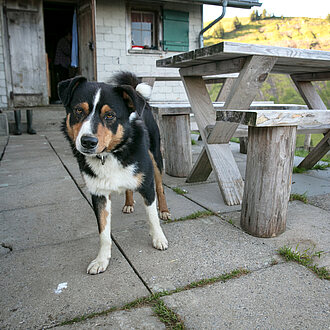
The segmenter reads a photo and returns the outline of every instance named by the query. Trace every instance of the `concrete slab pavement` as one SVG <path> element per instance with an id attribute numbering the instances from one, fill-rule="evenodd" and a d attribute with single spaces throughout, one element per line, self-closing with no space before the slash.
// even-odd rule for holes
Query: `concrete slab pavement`
<path id="1" fill-rule="evenodd" d="M 276 239 L 261 239 L 250 236 L 228 222 L 229 218 L 236 226 L 240 207 L 229 207 L 224 204 L 217 185 L 212 174 L 206 183 L 189 185 L 182 179 L 165 176 L 167 200 L 174 219 L 207 209 L 219 211 L 221 215 L 162 224 L 170 245 L 168 251 L 157 251 L 151 247 L 143 204 L 139 195 L 135 194 L 136 206 L 134 214 L 123 215 L 121 209 L 124 203 L 124 196 L 112 195 L 113 215 L 112 232 L 120 250 L 113 245 L 113 257 L 106 272 L 96 276 L 86 275 L 86 267 L 98 251 L 97 225 L 91 208 L 76 185 L 88 196 L 77 165 L 68 144 L 59 132 L 52 131 L 31 137 L 27 135 L 11 137 L 0 170 L 0 227 L 0 242 L 5 244 L 0 249 L 0 276 L 4 289 L 0 297 L 0 328 L 39 328 L 58 325 L 63 321 L 105 310 L 115 306 L 121 307 L 125 304 L 154 292 L 181 288 L 191 282 L 220 275 L 240 267 L 249 268 L 251 274 L 223 283 L 213 284 L 203 288 L 186 291 L 163 298 L 166 305 L 181 316 L 187 328 L 202 328 L 225 320 L 224 328 L 253 324 L 262 326 L 263 319 L 270 329 L 282 324 L 279 315 L 272 316 L 271 312 L 276 307 L 281 315 L 288 316 L 288 328 L 308 326 L 321 329 L 330 316 L 323 312 L 327 306 L 324 298 L 329 292 L 329 282 L 319 280 L 316 275 L 302 267 L 284 261 L 277 256 L 276 249 L 286 244 L 309 246 L 313 243 L 328 253 L 329 239 L 329 194 L 319 195 L 320 180 L 327 181 L 327 177 L 320 177 L 304 174 L 315 185 L 314 206 L 295 202 L 289 204 L 288 230 Z M 122 310 L 65 327 L 80 329 L 92 328 L 98 326 L 105 329 L 136 328 L 162 328 L 163 324 L 155 316 L 148 305 L 126 311 Z M 246 156 L 237 153 L 237 145 L 233 145 L 234 154 L 242 172 Z M 168 187 L 182 186 L 189 193 L 184 196 L 178 195 Z M 317 323 L 316 297 L 320 298 L 321 322 Z M 58 295 L 54 292 L 62 282 L 68 284 Z M 228 315 L 228 319 L 219 320 L 217 315 Z M 311 322 L 304 319 L 309 313 L 313 316 Z M 327 253 L 321 260 L 328 264 Z M 234 317 L 230 318 L 230 310 L 233 305 Z M 296 181 L 300 181 L 301 175 L 297 175 Z M 12 251 L 7 247 L 12 244 Z"/>
<path id="2" fill-rule="evenodd" d="M 327 211 L 309 204 L 305 204 L 299 201 L 294 201 L 289 203 L 287 219 L 287 227 L 285 232 L 278 237 L 266 239 L 261 239 L 267 244 L 273 245 L 274 249 L 275 250 L 285 246 L 291 247 L 293 250 L 297 249 L 301 254 L 306 250 L 312 252 L 322 251 L 321 258 L 315 257 L 314 260 L 320 267 L 326 267 L 330 270 L 330 228 L 329 223 L 330 217 L 330 213 Z M 230 221 L 240 228 L 240 212 L 234 212 L 223 215 L 223 216 L 227 221 Z"/>
<path id="3" fill-rule="evenodd" d="M 256 238 L 241 232 L 240 230 L 218 218 L 214 216 L 200 219 L 169 223 L 162 226 L 169 241 L 169 250 L 160 252 L 152 248 L 150 239 L 146 239 L 147 227 L 134 229 L 134 233 L 130 230 L 114 233 L 116 240 L 124 250 L 128 258 L 134 262 L 136 268 L 151 289 L 155 292 L 183 287 L 191 282 L 220 275 L 237 268 L 259 269 L 271 263 L 276 254 L 273 248 Z"/>
<path id="4" fill-rule="evenodd" d="M 139 297 L 149 295 L 148 291 L 116 247 L 112 247 L 112 256 L 108 272 L 95 276 L 87 275 L 86 270 L 89 262 L 95 258 L 98 245 L 98 238 L 95 234 L 91 236 L 67 242 L 52 244 L 11 252 L 1 256 L 0 260 L 1 294 L 0 303 L 1 307 L 0 322 L 0 329 L 20 329 L 43 328 L 86 314 L 103 311 L 115 306 L 121 306 Z M 60 290 L 61 284 L 67 287 Z"/>
<path id="5" fill-rule="evenodd" d="M 299 265 L 291 264 L 281 264 L 254 272 L 250 274 L 227 282 L 181 292 L 167 297 L 162 298 L 166 305 L 179 315 L 188 329 L 312 329 L 329 329 L 329 305 L 330 283 L 315 278 L 314 274 Z"/>
<path id="6" fill-rule="evenodd" d="M 127 329 L 146 330 L 157 330 L 166 329 L 165 325 L 161 322 L 159 320 L 150 307 L 136 308 L 138 309 L 129 310 L 117 311 L 110 314 L 106 316 L 98 317 L 88 320 L 83 323 L 79 323 L 62 326 L 55 328 L 59 330 L 74 329 L 88 330 L 97 328 L 107 330 L 105 329 L 117 330 L 121 329 L 123 330 Z"/>

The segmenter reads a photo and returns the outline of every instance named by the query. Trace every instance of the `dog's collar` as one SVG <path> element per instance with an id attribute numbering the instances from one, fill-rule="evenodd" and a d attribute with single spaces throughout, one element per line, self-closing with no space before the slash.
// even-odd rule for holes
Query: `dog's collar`
<path id="1" fill-rule="evenodd" d="M 101 160 L 101 164 L 104 165 L 105 161 L 105 159 L 104 155 L 98 155 L 95 157 Z"/>

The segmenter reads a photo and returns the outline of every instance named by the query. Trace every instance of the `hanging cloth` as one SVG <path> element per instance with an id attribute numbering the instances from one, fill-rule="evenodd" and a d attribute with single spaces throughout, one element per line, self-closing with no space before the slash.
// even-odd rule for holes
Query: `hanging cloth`
<path id="1" fill-rule="evenodd" d="M 71 66 L 77 68 L 79 64 L 78 63 L 78 40 L 77 23 L 77 19 L 76 10 L 75 8 L 73 16 L 72 33 L 72 42 L 71 61 Z"/>

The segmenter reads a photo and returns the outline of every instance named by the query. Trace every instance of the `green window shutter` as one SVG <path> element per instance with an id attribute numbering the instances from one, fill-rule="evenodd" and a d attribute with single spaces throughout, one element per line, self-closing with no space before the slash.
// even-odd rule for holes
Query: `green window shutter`
<path id="1" fill-rule="evenodd" d="M 163 10 L 163 49 L 170 51 L 189 51 L 189 13 L 185 12 L 169 10 Z"/>

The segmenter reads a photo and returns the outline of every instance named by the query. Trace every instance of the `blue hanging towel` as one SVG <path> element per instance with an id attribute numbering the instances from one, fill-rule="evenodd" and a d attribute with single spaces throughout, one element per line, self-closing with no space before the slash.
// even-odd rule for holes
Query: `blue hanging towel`
<path id="1" fill-rule="evenodd" d="M 72 42 L 71 61 L 71 66 L 76 68 L 77 67 L 79 66 L 78 53 L 78 40 L 77 23 L 77 19 L 76 10 L 74 10 L 73 18 L 72 31 Z"/>

